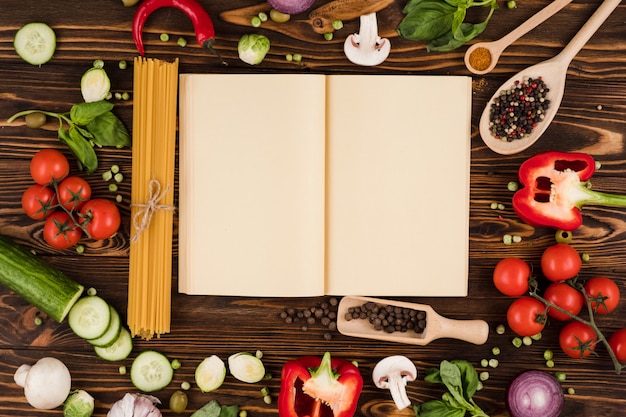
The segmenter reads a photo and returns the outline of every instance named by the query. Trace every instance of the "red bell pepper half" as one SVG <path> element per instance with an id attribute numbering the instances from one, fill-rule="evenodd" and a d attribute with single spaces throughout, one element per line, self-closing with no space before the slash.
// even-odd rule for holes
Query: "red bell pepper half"
<path id="1" fill-rule="evenodd" d="M 357 367 L 350 362 L 337 358 L 331 358 L 330 352 L 326 352 L 322 358 L 315 356 L 306 356 L 286 363 L 282 369 L 281 384 L 278 402 L 279 417 L 352 417 L 356 410 L 363 383 L 362 377 Z"/>
<path id="2" fill-rule="evenodd" d="M 582 223 L 582 217 L 581 208 L 585 205 L 626 206 L 626 196 L 608 194 L 591 190 L 589 180 L 595 172 L 595 162 L 592 156 L 582 153 L 570 153 L 550 151 L 535 155 L 527 160 L 520 166 L 518 175 L 520 183 L 524 186 L 514 194 L 512 202 L 513 208 L 517 215 L 525 222 L 530 225 L 551 227 L 568 231 L 576 230 Z"/>

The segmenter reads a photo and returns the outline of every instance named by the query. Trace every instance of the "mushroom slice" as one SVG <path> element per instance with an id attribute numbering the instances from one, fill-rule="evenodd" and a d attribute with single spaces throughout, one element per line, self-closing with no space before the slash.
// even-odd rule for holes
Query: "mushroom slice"
<path id="1" fill-rule="evenodd" d="M 409 406 L 410 402 L 406 392 L 406 382 L 415 380 L 417 376 L 417 369 L 411 360 L 404 356 L 398 355 L 393 355 L 385 358 L 378 362 L 373 371 L 373 381 L 378 388 L 389 389 L 397 408 L 401 410 Z"/>
<path id="2" fill-rule="evenodd" d="M 356 64 L 364 66 L 375 66 L 385 61 L 389 54 L 391 49 L 391 42 L 386 38 L 382 38 L 378 35 L 378 31 L 376 13 L 371 13 L 360 16 L 360 26 L 359 33 L 349 35 L 344 43 L 344 53 L 350 61 Z"/>

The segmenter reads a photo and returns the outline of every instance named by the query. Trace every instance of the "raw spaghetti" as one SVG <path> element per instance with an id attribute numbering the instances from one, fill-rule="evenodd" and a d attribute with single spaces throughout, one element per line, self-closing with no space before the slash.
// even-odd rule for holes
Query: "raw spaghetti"
<path id="1" fill-rule="evenodd" d="M 131 216 L 133 220 L 133 229 L 131 233 L 127 322 L 132 335 L 147 339 L 170 332 L 171 312 L 172 259 L 173 214 L 177 99 L 178 85 L 178 59 L 172 62 L 137 57 L 134 61 L 132 179 L 131 204 Z"/>

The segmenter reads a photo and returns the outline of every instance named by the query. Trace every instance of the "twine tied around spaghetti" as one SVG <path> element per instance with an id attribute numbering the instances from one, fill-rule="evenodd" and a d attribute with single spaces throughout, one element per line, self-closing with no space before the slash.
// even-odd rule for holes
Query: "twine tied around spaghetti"
<path id="1" fill-rule="evenodd" d="M 148 228 L 154 214 L 159 210 L 175 210 L 174 206 L 158 204 L 170 190 L 172 186 L 169 186 L 161 193 L 161 185 L 159 181 L 155 179 L 152 179 L 149 184 L 149 188 L 150 192 L 148 201 L 144 204 L 131 204 L 131 207 L 140 207 L 133 217 L 133 223 L 136 233 L 131 237 L 131 242 L 135 242 L 141 233 Z"/>

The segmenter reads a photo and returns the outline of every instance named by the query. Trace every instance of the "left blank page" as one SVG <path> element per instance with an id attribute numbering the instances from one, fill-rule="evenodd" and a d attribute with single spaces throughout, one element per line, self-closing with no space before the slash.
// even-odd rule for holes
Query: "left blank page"
<path id="1" fill-rule="evenodd" d="M 324 238 L 325 78 L 317 75 L 290 75 L 184 74 L 180 76 L 179 145 L 179 291 L 190 294 L 247 296 L 307 296 L 322 295 L 324 290 Z"/>

